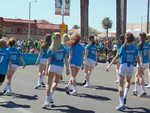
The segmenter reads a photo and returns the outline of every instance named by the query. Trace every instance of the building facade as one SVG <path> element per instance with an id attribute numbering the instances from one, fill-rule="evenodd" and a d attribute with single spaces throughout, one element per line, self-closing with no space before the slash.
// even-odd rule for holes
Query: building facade
<path id="1" fill-rule="evenodd" d="M 54 24 L 47 22 L 49 21 L 43 20 L 32 20 L 28 21 L 30 20 L 17 19 L 13 19 L 0 17 L 0 35 L 4 35 L 4 36 L 9 38 L 10 37 L 15 37 L 17 39 L 21 39 L 26 40 L 28 39 L 29 25 L 29 23 L 31 27 L 30 28 L 30 38 L 33 39 L 41 39 L 46 35 L 44 34 L 55 32 L 60 32 L 60 24 Z"/>

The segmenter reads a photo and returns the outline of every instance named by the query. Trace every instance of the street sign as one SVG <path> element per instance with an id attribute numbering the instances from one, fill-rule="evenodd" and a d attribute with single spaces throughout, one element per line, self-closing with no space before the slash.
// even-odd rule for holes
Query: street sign
<path id="1" fill-rule="evenodd" d="M 68 28 L 68 26 L 64 24 L 60 24 L 60 26 L 59 26 L 61 31 L 66 31 Z"/>

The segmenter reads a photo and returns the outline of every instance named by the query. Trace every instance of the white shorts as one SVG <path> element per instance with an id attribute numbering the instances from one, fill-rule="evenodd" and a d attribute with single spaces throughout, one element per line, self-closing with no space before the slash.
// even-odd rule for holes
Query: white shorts
<path id="1" fill-rule="evenodd" d="M 45 58 L 41 58 L 40 60 L 40 64 L 42 64 L 46 65 L 47 61 L 47 59 Z"/>
<path id="2" fill-rule="evenodd" d="M 123 63 L 125 64 L 120 64 L 119 71 L 119 76 L 131 76 L 132 75 L 134 70 L 134 66 L 133 65 L 127 66 L 127 63 Z"/>
<path id="3" fill-rule="evenodd" d="M 145 63 L 141 65 L 142 68 L 147 69 L 149 68 L 149 63 Z M 137 66 L 138 67 L 139 67 L 138 63 Z"/>
<path id="4" fill-rule="evenodd" d="M 9 64 L 8 70 L 12 70 L 16 71 L 18 67 L 19 66 L 15 64 L 11 64 L 10 66 Z"/>
<path id="5" fill-rule="evenodd" d="M 86 63 L 86 65 L 93 67 L 96 65 L 96 61 L 92 60 L 94 59 L 87 58 Z"/>
<path id="6" fill-rule="evenodd" d="M 52 72 L 58 74 L 58 75 L 62 75 L 64 68 L 65 67 L 53 65 L 50 65 L 48 69 L 48 72 Z"/>
<path id="7" fill-rule="evenodd" d="M 74 64 L 70 64 L 70 66 L 78 68 L 79 68 L 81 67 Z"/>

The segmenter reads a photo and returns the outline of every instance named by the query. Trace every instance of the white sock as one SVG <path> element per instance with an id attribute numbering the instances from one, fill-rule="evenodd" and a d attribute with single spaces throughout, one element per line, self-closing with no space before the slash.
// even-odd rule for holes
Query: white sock
<path id="1" fill-rule="evenodd" d="M 126 98 L 129 90 L 129 88 L 125 88 L 124 93 L 124 98 Z"/>
<path id="2" fill-rule="evenodd" d="M 140 85 L 141 92 L 145 92 L 145 90 L 144 85 Z"/>
<path id="3" fill-rule="evenodd" d="M 38 80 L 37 81 L 37 85 L 41 85 L 40 79 Z"/>
<path id="4" fill-rule="evenodd" d="M 119 96 L 119 101 L 120 105 L 124 105 L 124 101 L 123 96 Z"/>
<path id="5" fill-rule="evenodd" d="M 137 83 L 135 83 L 135 86 L 134 91 L 138 91 L 139 84 Z"/>
<path id="6" fill-rule="evenodd" d="M 44 75 L 41 75 L 40 80 L 41 84 L 44 80 Z"/>

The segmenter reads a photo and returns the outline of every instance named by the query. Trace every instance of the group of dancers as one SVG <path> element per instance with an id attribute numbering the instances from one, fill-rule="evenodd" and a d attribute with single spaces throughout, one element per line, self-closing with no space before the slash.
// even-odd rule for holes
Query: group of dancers
<path id="1" fill-rule="evenodd" d="M 121 35 L 120 38 L 120 43 L 118 43 L 118 51 L 116 55 L 112 60 L 110 64 L 106 67 L 106 71 L 109 71 L 109 69 L 114 62 L 115 62 L 118 57 L 119 61 L 119 62 L 116 67 L 117 78 L 119 95 L 119 104 L 116 108 L 116 110 L 122 110 L 126 109 L 126 107 L 127 95 L 131 84 L 131 80 L 134 70 L 135 65 L 137 67 L 137 71 L 135 75 L 135 87 L 133 91 L 133 95 L 138 96 L 144 96 L 147 94 L 145 89 L 144 76 L 144 72 L 147 68 L 148 69 L 149 79 L 150 80 L 150 44 L 147 40 L 147 36 L 146 33 L 143 32 L 138 35 L 140 35 L 140 39 L 139 45 L 136 45 L 135 40 L 135 38 L 133 34 L 129 32 L 124 35 Z M 145 87 L 150 87 L 150 82 L 149 80 L 149 84 Z"/>
<path id="2" fill-rule="evenodd" d="M 39 74 L 37 82 L 35 89 L 37 89 L 41 87 L 46 87 L 46 90 L 44 103 L 43 108 L 51 106 L 53 106 L 54 102 L 54 93 L 57 86 L 62 76 L 64 69 L 66 70 L 66 75 L 71 75 L 67 85 L 65 87 L 66 93 L 70 95 L 76 95 L 77 93 L 76 82 L 76 78 L 79 72 L 81 67 L 83 67 L 83 63 L 84 61 L 85 75 L 84 87 L 90 87 L 90 77 L 93 69 L 97 63 L 97 50 L 96 48 L 94 36 L 90 36 L 89 40 L 89 44 L 85 45 L 80 43 L 81 37 L 78 33 L 75 33 L 70 37 L 66 34 L 63 35 L 63 37 L 59 34 L 61 33 L 56 33 L 53 35 L 46 35 L 43 42 L 42 42 L 40 51 L 37 59 L 35 64 L 39 64 Z M 1 86 L 5 79 L 5 75 L 7 78 L 6 85 L 3 90 L 3 94 L 8 94 L 8 95 L 12 92 L 11 85 L 11 81 L 14 74 L 18 67 L 20 62 L 22 63 L 24 69 L 25 63 L 23 59 L 22 54 L 17 50 L 15 46 L 16 40 L 15 38 L 11 38 L 8 40 L 4 39 L 0 39 L 0 84 Z M 44 76 L 47 75 L 47 82 L 45 86 L 44 80 Z"/>
<path id="3" fill-rule="evenodd" d="M 55 91 L 65 69 L 66 75 L 70 75 L 70 78 L 68 82 L 65 86 L 65 90 L 67 94 L 72 95 L 77 95 L 78 91 L 77 90 L 76 78 L 81 68 L 84 67 L 85 79 L 83 84 L 85 88 L 90 87 L 91 83 L 90 79 L 94 68 L 97 64 L 97 48 L 95 38 L 94 36 L 90 36 L 88 40 L 89 40 L 89 44 L 81 44 L 81 38 L 80 34 L 76 33 L 72 34 L 70 37 L 65 33 L 62 37 L 60 33 L 56 33 L 52 35 L 49 34 L 44 37 L 44 41 L 42 42 L 40 51 L 37 59 L 35 64 L 39 64 L 39 74 L 37 82 L 35 89 L 42 87 L 46 87 L 45 98 L 43 108 L 51 107 L 54 106 L 54 95 Z M 144 85 L 144 81 L 143 77 L 145 69 L 150 69 L 150 44 L 146 41 L 146 37 L 147 37 L 145 33 L 140 33 L 140 44 L 137 46 L 135 43 L 135 39 L 133 33 L 126 33 L 125 35 L 121 35 L 119 39 L 117 53 L 111 62 L 106 68 L 106 71 L 108 71 L 112 64 L 118 59 L 119 59 L 116 70 L 117 70 L 117 77 L 119 96 L 119 106 L 116 107 L 117 110 L 124 110 L 126 104 L 127 96 L 130 86 L 131 79 L 134 69 L 135 62 L 137 61 L 137 72 L 135 78 L 135 88 L 133 92 L 134 95 L 146 95 L 146 93 Z M 8 94 L 12 92 L 11 83 L 12 78 L 18 67 L 21 61 L 24 69 L 25 63 L 23 59 L 22 54 L 15 46 L 16 40 L 15 38 L 11 38 L 8 40 L 4 39 L 0 39 L 0 87 L 4 81 L 6 76 L 7 79 L 3 91 L 4 94 Z M 44 79 L 45 75 L 47 75 L 47 82 L 45 86 Z M 150 82 L 148 86 L 150 86 Z"/>

